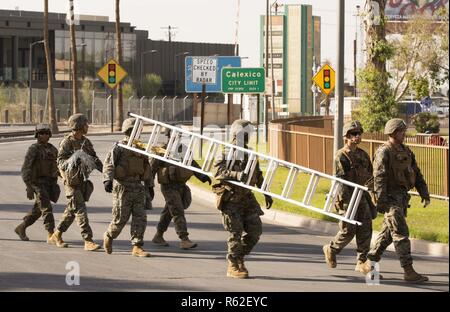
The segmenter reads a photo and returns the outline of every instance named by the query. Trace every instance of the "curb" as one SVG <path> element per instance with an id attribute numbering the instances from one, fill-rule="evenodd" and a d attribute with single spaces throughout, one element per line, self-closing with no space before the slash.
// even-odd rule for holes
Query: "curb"
<path id="1" fill-rule="evenodd" d="M 274 209 L 268 210 L 263 208 L 264 214 L 261 218 L 263 222 L 271 224 L 307 229 L 321 235 L 328 235 L 332 237 L 338 232 L 338 223 L 315 219 L 295 214 Z M 449 245 L 441 243 L 427 241 L 418 239 L 410 238 L 411 244 L 411 252 L 436 257 L 449 258 Z M 201 199 L 215 204 L 215 194 L 202 188 L 188 183 L 189 187 L 193 190 L 192 195 Z M 376 238 L 379 233 L 380 232 L 374 231 L 372 235 L 372 241 Z M 387 249 L 389 251 L 396 251 L 392 243 Z M 355 240 L 351 241 L 354 243 Z"/>

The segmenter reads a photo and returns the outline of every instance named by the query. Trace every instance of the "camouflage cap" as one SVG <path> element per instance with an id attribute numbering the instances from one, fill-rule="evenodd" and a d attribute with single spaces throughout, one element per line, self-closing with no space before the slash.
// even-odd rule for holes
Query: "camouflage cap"
<path id="1" fill-rule="evenodd" d="M 78 113 L 71 116 L 70 117 L 68 121 L 68 126 L 73 130 L 79 130 L 83 128 L 84 126 L 88 124 L 88 120 L 86 116 L 80 113 Z"/>
<path id="2" fill-rule="evenodd" d="M 243 131 L 241 130 L 251 124 L 251 122 L 247 120 L 241 119 L 237 119 L 239 120 L 235 120 L 231 126 L 231 137 L 234 138 L 236 137 L 238 132 Z"/>
<path id="3" fill-rule="evenodd" d="M 50 138 L 52 134 L 50 125 L 48 124 L 37 124 L 35 128 L 35 137 L 37 137 L 37 134 L 40 132 L 46 131 L 50 133 Z"/>
<path id="4" fill-rule="evenodd" d="M 348 132 L 353 131 L 359 131 L 362 133 L 364 132 L 363 128 L 360 122 L 355 120 L 356 121 L 350 121 L 345 123 L 343 129 L 343 135 L 344 137 L 347 136 Z"/>
<path id="5" fill-rule="evenodd" d="M 127 131 L 132 130 L 135 124 L 136 119 L 134 118 L 129 118 L 125 119 L 122 125 L 122 133 L 126 133 Z"/>
<path id="6" fill-rule="evenodd" d="M 394 118 L 387 121 L 387 122 L 385 126 L 384 133 L 389 135 L 394 133 L 395 131 L 400 130 L 406 130 L 407 128 L 406 124 L 403 119 L 398 118 Z"/>

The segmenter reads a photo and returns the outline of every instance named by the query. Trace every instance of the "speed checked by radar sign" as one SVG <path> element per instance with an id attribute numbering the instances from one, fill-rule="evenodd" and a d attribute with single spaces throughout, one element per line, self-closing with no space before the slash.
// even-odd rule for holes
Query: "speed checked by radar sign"
<path id="1" fill-rule="evenodd" d="M 224 67 L 222 70 L 222 93 L 261 93 L 265 92 L 265 73 L 264 68 L 239 68 Z"/>

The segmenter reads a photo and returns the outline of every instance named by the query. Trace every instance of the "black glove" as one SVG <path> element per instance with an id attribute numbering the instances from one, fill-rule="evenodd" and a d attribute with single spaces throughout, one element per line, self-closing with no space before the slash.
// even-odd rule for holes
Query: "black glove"
<path id="1" fill-rule="evenodd" d="M 270 209 L 273 203 L 273 200 L 271 196 L 264 194 L 266 205 L 266 209 Z"/>
<path id="2" fill-rule="evenodd" d="M 424 198 L 423 197 L 421 201 L 423 204 L 423 208 L 427 207 L 430 203 L 430 198 L 428 197 Z"/>
<path id="3" fill-rule="evenodd" d="M 210 177 L 206 175 L 201 175 L 200 181 L 204 183 L 208 182 L 209 184 L 210 186 L 212 182 L 212 181 Z"/>
<path id="4" fill-rule="evenodd" d="M 113 182 L 110 180 L 106 181 L 104 181 L 104 188 L 106 192 L 111 193 L 113 188 Z"/>
<path id="5" fill-rule="evenodd" d="M 100 162 L 97 167 L 97 169 L 101 174 L 103 171 L 103 164 Z"/>
<path id="6" fill-rule="evenodd" d="M 148 190 L 150 198 L 150 200 L 153 200 L 154 198 L 155 193 L 154 192 L 154 187 L 149 187 Z"/>
<path id="7" fill-rule="evenodd" d="M 27 198 L 30 200 L 33 200 L 34 198 L 34 191 L 32 187 L 31 186 L 27 186 L 26 190 L 27 194 Z"/>

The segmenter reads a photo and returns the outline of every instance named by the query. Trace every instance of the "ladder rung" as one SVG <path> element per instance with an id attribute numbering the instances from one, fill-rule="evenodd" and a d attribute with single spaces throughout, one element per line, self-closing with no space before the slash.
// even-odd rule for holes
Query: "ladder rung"
<path id="1" fill-rule="evenodd" d="M 176 130 L 172 130 L 172 132 L 168 142 L 164 156 L 166 158 L 168 158 L 170 154 L 173 147 L 174 141 L 175 141 L 177 136 L 178 136 L 178 131 Z"/>
<path id="2" fill-rule="evenodd" d="M 296 181 L 298 174 L 298 169 L 294 167 L 291 167 L 287 179 L 283 188 L 281 196 L 286 197 L 284 198 L 289 198 L 293 189 L 294 182 Z"/>
<path id="3" fill-rule="evenodd" d="M 358 189 L 357 192 L 357 196 L 355 202 L 353 203 L 353 207 L 351 207 L 351 213 L 349 217 L 349 219 L 353 220 L 356 214 L 359 207 L 359 204 L 364 191 L 360 189 Z"/>
<path id="4" fill-rule="evenodd" d="M 349 203 L 348 206 L 345 217 L 348 218 L 349 218 L 353 210 L 355 202 L 358 196 L 358 189 L 354 189 L 352 193 L 352 195 Z"/>
<path id="5" fill-rule="evenodd" d="M 270 187 L 272 183 L 275 172 L 278 166 L 278 162 L 274 161 L 275 160 L 270 160 L 268 168 L 266 172 L 263 183 L 262 182 L 261 190 L 265 191 L 269 191 Z"/>
<path id="6" fill-rule="evenodd" d="M 337 195 L 341 187 L 341 185 L 339 182 L 333 181 L 329 193 L 327 194 L 327 198 L 326 202 L 324 206 L 324 210 L 328 212 L 331 211 L 332 207 L 333 207 L 336 200 Z"/>
<path id="7" fill-rule="evenodd" d="M 213 142 L 211 142 L 207 153 L 202 168 L 203 171 L 209 172 L 214 161 L 215 155 L 217 151 L 219 145 L 217 143 Z"/>
<path id="8" fill-rule="evenodd" d="M 247 167 L 249 168 L 249 171 L 247 171 L 247 168 L 245 172 L 248 174 L 248 178 L 246 182 L 247 185 L 249 185 L 251 181 L 258 162 L 256 155 L 252 154 L 251 154 L 249 158 L 249 160 L 246 167 Z"/>
<path id="9" fill-rule="evenodd" d="M 133 143 L 134 139 L 135 141 L 136 134 L 140 125 L 141 121 L 139 118 L 136 118 L 136 120 L 131 133 L 129 139 L 128 143 L 127 141 L 127 146 L 131 147 Z"/>
<path id="10" fill-rule="evenodd" d="M 228 170 L 232 170 L 231 169 L 234 164 L 234 159 L 233 155 L 234 151 L 234 148 L 230 148 L 228 153 L 227 156 L 226 163 L 226 167 Z"/>
<path id="11" fill-rule="evenodd" d="M 314 173 L 313 172 L 310 179 L 306 190 L 304 195 L 303 202 L 306 205 L 310 205 L 312 199 L 317 187 L 319 180 L 319 176 L 318 176 Z"/>
<path id="12" fill-rule="evenodd" d="M 160 125 L 155 125 L 153 128 L 152 132 L 149 139 L 147 146 L 146 151 L 147 152 L 151 151 L 152 147 L 156 145 L 158 138 L 160 133 L 161 127 Z"/>

